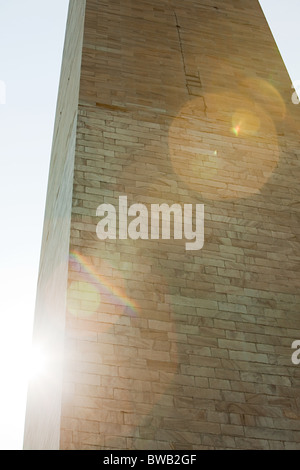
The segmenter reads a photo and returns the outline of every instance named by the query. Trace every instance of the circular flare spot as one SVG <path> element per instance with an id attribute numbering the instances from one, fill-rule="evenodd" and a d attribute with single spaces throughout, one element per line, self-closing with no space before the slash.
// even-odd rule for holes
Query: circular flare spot
<path id="1" fill-rule="evenodd" d="M 233 131 L 236 136 L 246 136 L 255 135 L 258 131 L 260 127 L 260 121 L 257 115 L 246 110 L 242 108 L 236 111 L 233 115 L 232 120 L 233 127 Z"/>
<path id="2" fill-rule="evenodd" d="M 204 98 L 207 108 L 206 115 L 203 108 L 203 98 L 196 98 L 185 103 L 171 125 L 169 131 L 169 152 L 173 168 L 187 187 L 208 199 L 231 199 L 244 198 L 257 194 L 268 180 L 278 163 L 279 153 L 276 130 L 273 121 L 263 108 L 254 101 L 234 93 L 207 94 Z"/>
<path id="3" fill-rule="evenodd" d="M 241 86 L 247 91 L 248 97 L 254 100 L 258 104 L 264 108 L 267 112 L 271 114 L 274 119 L 281 120 L 285 118 L 286 114 L 286 106 L 284 100 L 279 92 L 271 82 L 271 81 L 262 79 L 257 77 L 249 77 L 242 80 Z"/>

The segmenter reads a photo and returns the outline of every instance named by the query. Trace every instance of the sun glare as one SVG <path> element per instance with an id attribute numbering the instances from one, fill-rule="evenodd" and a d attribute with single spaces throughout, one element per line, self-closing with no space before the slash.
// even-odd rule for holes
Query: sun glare
<path id="1" fill-rule="evenodd" d="M 45 372 L 46 368 L 47 361 L 45 352 L 43 350 L 40 346 L 33 346 L 29 354 L 28 363 L 27 365 L 28 369 L 28 378 L 31 380 L 35 379 L 42 375 Z"/>

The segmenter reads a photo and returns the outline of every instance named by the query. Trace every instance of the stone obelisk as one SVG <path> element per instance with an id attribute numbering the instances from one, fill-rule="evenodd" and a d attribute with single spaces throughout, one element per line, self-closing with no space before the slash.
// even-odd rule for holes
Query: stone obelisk
<path id="1" fill-rule="evenodd" d="M 54 134 L 40 266 L 33 341 L 45 350 L 46 370 L 29 385 L 24 445 L 27 449 L 300 449 L 299 394 L 300 365 L 292 363 L 292 343 L 300 338 L 299 304 L 300 232 L 300 169 L 299 108 L 292 101 L 291 81 L 257 0 L 71 0 L 67 28 Z M 150 209 L 154 204 L 165 208 L 204 205 L 204 246 L 198 250 L 186 250 L 186 241 L 171 230 L 169 236 L 150 237 L 151 224 L 139 215 L 128 210 L 136 203 Z M 128 203 L 122 215 L 133 228 L 134 237 L 116 223 L 114 237 L 108 235 L 111 221 L 107 221 L 107 237 L 98 238 L 97 227 L 104 215 L 97 209 L 104 204 L 117 208 L 121 197 Z M 170 228 L 176 214 L 169 210 Z"/>

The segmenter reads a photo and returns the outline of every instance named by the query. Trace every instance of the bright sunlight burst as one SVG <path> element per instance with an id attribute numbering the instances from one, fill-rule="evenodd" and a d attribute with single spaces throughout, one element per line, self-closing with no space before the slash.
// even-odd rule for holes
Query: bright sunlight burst
<path id="1" fill-rule="evenodd" d="M 27 366 L 27 376 L 29 380 L 33 380 L 36 379 L 46 372 L 47 360 L 45 351 L 43 350 L 41 346 L 33 346 L 30 351 L 29 354 Z"/>

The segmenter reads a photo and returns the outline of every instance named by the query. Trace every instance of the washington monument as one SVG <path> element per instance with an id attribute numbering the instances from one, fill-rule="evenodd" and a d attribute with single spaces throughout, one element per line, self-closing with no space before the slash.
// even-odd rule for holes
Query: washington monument
<path id="1" fill-rule="evenodd" d="M 258 0 L 70 0 L 54 133 L 37 293 L 33 342 L 42 348 L 47 360 L 43 373 L 29 384 L 24 444 L 24 449 L 94 450 L 109 449 L 177 449 L 300 449 L 300 410 L 299 391 L 300 367 L 294 359 L 292 346 L 300 340 L 299 296 L 300 240 L 300 115 L 289 77 Z M 146 207 L 174 208 L 166 213 L 167 219 L 156 220 L 154 237 L 149 230 L 154 226 Z M 114 208 L 122 201 L 129 211 L 117 213 L 127 225 L 116 223 Z M 183 218 L 183 208 L 200 209 L 197 229 L 196 216 Z M 192 234 L 198 235 L 197 249 L 186 249 L 186 239 L 193 244 Z M 170 230 L 161 236 L 167 223 Z"/>

